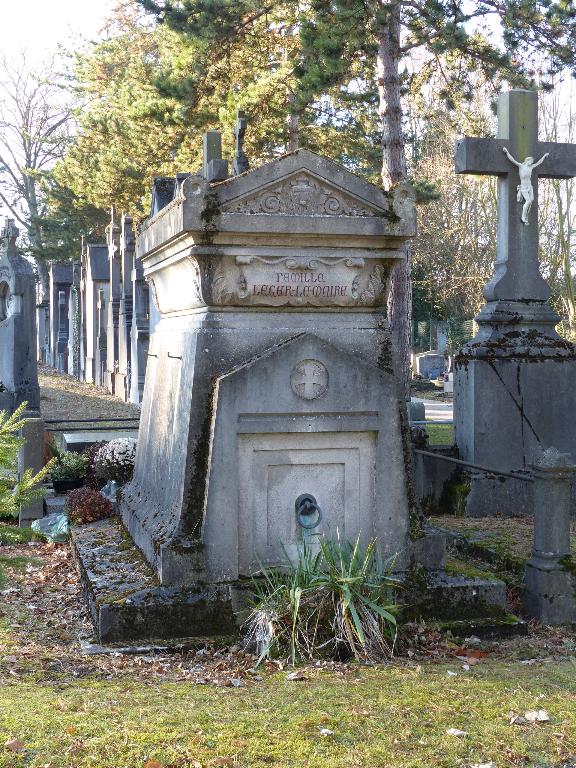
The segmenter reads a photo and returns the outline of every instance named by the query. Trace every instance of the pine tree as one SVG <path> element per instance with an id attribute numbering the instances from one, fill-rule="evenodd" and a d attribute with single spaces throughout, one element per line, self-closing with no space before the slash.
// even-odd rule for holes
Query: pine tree
<path id="1" fill-rule="evenodd" d="M 23 416 L 27 404 L 23 403 L 11 416 L 6 411 L 0 411 L 0 518 L 15 518 L 19 516 L 21 506 L 29 504 L 33 501 L 43 497 L 43 491 L 39 486 L 50 470 L 52 465 L 48 464 L 39 472 L 35 474 L 29 468 L 18 478 L 18 453 L 23 444 L 23 439 L 18 435 L 25 423 Z"/>

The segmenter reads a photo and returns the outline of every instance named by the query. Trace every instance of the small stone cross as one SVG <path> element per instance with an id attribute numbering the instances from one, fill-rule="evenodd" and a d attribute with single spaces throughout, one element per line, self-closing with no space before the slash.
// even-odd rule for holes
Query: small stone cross
<path id="1" fill-rule="evenodd" d="M 248 123 L 248 120 L 243 110 L 238 110 L 234 133 L 236 145 L 234 158 L 232 168 L 232 175 L 238 175 L 248 170 L 249 170 L 249 162 L 247 157 L 243 150 L 244 137 Z"/>
<path id="2" fill-rule="evenodd" d="M 300 397 L 307 400 L 311 400 L 316 398 L 323 394 L 326 389 L 327 381 L 326 369 L 318 361 L 310 360 L 306 360 L 300 362 L 294 369 L 291 379 L 291 383 L 294 390 Z"/>
<path id="3" fill-rule="evenodd" d="M 536 91 L 515 89 L 500 95 L 498 103 L 498 136 L 494 139 L 466 137 L 457 143 L 455 164 L 457 173 L 463 173 L 498 176 L 498 209 L 497 252 L 494 275 L 484 289 L 486 301 L 546 301 L 551 293 L 549 287 L 540 274 L 538 258 L 538 177 L 568 179 L 576 176 L 576 145 L 562 143 L 542 142 L 538 141 L 538 96 Z"/>

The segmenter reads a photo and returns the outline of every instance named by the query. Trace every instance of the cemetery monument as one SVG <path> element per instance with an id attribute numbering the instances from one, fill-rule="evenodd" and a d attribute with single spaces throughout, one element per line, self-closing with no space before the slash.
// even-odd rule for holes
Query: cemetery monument
<path id="1" fill-rule="evenodd" d="M 576 146 L 538 141 L 538 100 L 536 91 L 513 90 L 500 96 L 498 107 L 498 135 L 495 139 L 464 138 L 456 148 L 456 169 L 458 173 L 493 174 L 498 177 L 498 208 L 497 253 L 493 276 L 484 289 L 485 305 L 476 319 L 480 328 L 477 336 L 460 350 L 455 360 L 454 401 L 456 441 L 461 459 L 506 471 L 525 471 L 537 461 L 542 451 L 552 446 L 576 460 L 576 433 L 566 427 L 566 416 L 575 410 L 576 348 L 554 330 L 560 319 L 548 302 L 550 289 L 540 272 L 538 257 L 538 177 L 565 179 L 576 176 Z M 478 475 L 478 504 L 487 506 Z M 475 503 L 474 488 L 470 500 Z"/>
<path id="2" fill-rule="evenodd" d="M 150 339 L 135 471 L 132 481 L 122 491 L 119 514 L 138 548 L 129 555 L 121 530 L 107 522 L 74 531 L 74 545 L 100 639 L 214 633 L 234 628 L 244 603 L 246 579 L 266 565 L 280 565 L 307 539 L 313 546 L 319 535 L 364 543 L 376 538 L 381 558 L 395 556 L 397 572 L 424 565 L 436 573 L 443 565 L 444 538 L 422 535 L 411 489 L 411 453 L 405 405 L 393 374 L 393 352 L 385 305 L 391 271 L 403 257 L 402 244 L 416 232 L 414 192 L 405 184 L 388 193 L 313 152 L 298 150 L 255 169 L 229 178 L 218 132 L 205 135 L 203 172 L 155 181 L 151 217 L 141 225 L 136 247 L 160 320 Z M 464 581 L 459 585 L 468 600 L 503 602 L 502 584 L 495 582 L 466 591 Z M 247 168 L 241 145 L 245 126 L 239 119 L 235 170 Z"/>
<path id="3" fill-rule="evenodd" d="M 40 393 L 38 381 L 36 356 L 37 351 L 36 314 L 36 279 L 31 265 L 17 252 L 16 241 L 19 232 L 12 219 L 6 219 L 4 225 L 0 230 L 0 409 L 10 414 L 23 403 L 27 403 L 25 415 L 27 422 L 21 433 L 26 442 L 19 455 L 19 472 L 29 468 L 37 472 L 43 467 L 43 422 L 40 415 Z M 43 516 L 42 501 L 37 501 L 21 509 L 19 524 L 28 525 L 32 520 Z"/>

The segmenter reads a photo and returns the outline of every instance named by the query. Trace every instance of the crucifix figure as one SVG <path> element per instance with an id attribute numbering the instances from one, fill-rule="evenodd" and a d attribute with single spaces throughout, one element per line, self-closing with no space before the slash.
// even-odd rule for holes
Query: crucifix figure
<path id="1" fill-rule="evenodd" d="M 540 274 L 538 256 L 538 177 L 568 179 L 576 176 L 576 145 L 538 141 L 538 96 L 536 91 L 517 89 L 501 94 L 498 103 L 498 138 L 465 138 L 458 142 L 456 150 L 456 172 L 484 175 L 496 175 L 498 179 L 498 207 L 497 250 L 494 275 L 484 289 L 484 295 L 488 302 L 504 301 L 523 302 L 529 301 L 546 302 L 550 294 L 549 287 Z M 521 216 L 518 215 L 518 203 L 524 201 Z M 526 158 L 522 163 L 514 158 Z M 534 157 L 541 157 L 534 163 Z"/>
<path id="2" fill-rule="evenodd" d="M 511 162 L 519 168 L 520 183 L 517 187 L 517 202 L 524 202 L 521 217 L 523 224 L 528 225 L 528 218 L 534 198 L 534 192 L 531 178 L 533 169 L 539 166 L 549 155 L 549 153 L 545 153 L 538 162 L 534 162 L 534 158 L 529 156 L 522 162 L 518 162 L 510 153 L 507 147 L 503 147 L 503 151 Z"/>

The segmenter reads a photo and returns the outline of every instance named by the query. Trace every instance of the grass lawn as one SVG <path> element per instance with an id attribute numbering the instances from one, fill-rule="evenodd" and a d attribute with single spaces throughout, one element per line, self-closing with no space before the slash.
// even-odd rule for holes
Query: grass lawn
<path id="1" fill-rule="evenodd" d="M 429 445 L 452 445 L 454 442 L 454 429 L 452 424 L 427 424 L 425 426 L 429 436 Z"/>
<path id="2" fill-rule="evenodd" d="M 254 658 L 238 649 L 194 649 L 180 653 L 84 655 L 77 640 L 90 629 L 68 547 L 22 541 L 0 547 L 9 590 L 0 599 L 0 768 L 216 768 L 223 765 L 250 768 L 463 768 L 492 762 L 499 768 L 568 768 L 571 755 L 576 756 L 576 633 L 532 627 L 528 636 L 495 642 L 456 640 L 421 626 L 413 629 L 423 640 L 404 644 L 404 654 L 388 665 L 374 667 L 326 663 L 302 668 L 299 681 L 286 677 L 291 670 L 270 663 L 253 673 Z M 549 722 L 510 724 L 511 717 L 532 710 L 547 710 Z M 459 736 L 446 733 L 451 727 L 467 733 Z"/>
<path id="3" fill-rule="evenodd" d="M 0 764 L 3 768 L 38 767 L 133 768 L 137 766 L 204 766 L 343 768 L 385 766 L 408 768 L 468 766 L 493 760 L 497 766 L 561 766 L 562 759 L 576 753 L 576 662 L 565 661 L 534 666 L 482 664 L 450 677 L 446 665 L 406 668 L 349 668 L 343 673 L 311 670 L 306 681 L 290 682 L 282 671 L 246 688 L 217 688 L 184 683 L 150 684 L 121 681 L 79 681 L 73 685 L 57 686 L 14 682 L 3 687 L 0 702 L 1 744 L 15 740 L 22 752 L 0 751 Z M 552 720 L 542 724 L 511 725 L 510 714 L 544 708 Z M 459 737 L 446 734 L 447 728 L 458 728 L 469 735 Z"/>

